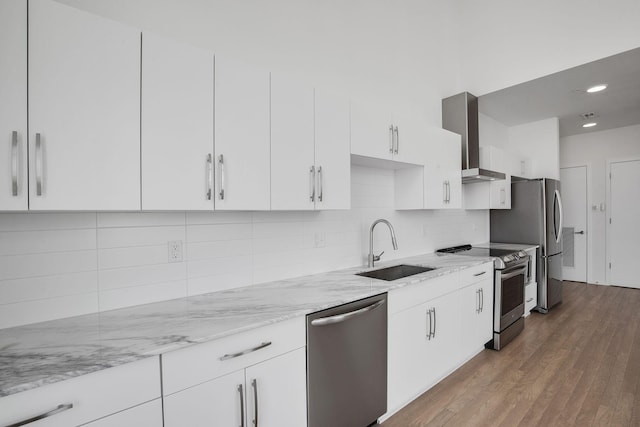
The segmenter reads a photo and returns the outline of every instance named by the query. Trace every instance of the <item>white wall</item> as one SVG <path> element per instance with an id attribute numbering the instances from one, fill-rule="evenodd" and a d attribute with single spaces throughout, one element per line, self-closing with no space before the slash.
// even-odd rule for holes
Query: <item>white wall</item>
<path id="1" fill-rule="evenodd" d="M 441 125 L 441 98 L 460 91 L 457 40 L 452 23 L 452 4 L 446 1 L 400 0 L 323 0 L 242 0 L 58 0 L 64 3 L 148 30 L 157 32 L 272 71 L 293 74 L 315 84 L 333 87 L 343 92 L 401 109 L 410 109 L 426 116 L 434 124 Z"/>
<path id="2" fill-rule="evenodd" d="M 640 158 L 640 125 L 594 132 L 560 138 L 560 167 L 587 166 L 587 192 L 588 206 L 599 205 L 606 202 L 608 181 L 607 170 L 607 163 L 612 160 L 636 159 Z M 606 283 L 606 269 L 607 263 L 605 246 L 606 236 L 606 211 L 594 210 L 590 208 L 587 213 L 588 221 L 588 266 L 587 279 L 589 283 Z"/>
<path id="3" fill-rule="evenodd" d="M 383 260 L 430 252 L 440 247 L 488 241 L 488 211 L 397 211 L 393 210 L 394 190 L 393 171 L 354 166 L 352 170 L 352 209 L 348 211 L 304 212 L 151 213 L 0 213 L 0 328 L 169 299 L 365 264 L 368 251 L 368 229 L 373 220 L 387 217 L 395 227 L 399 250 L 392 250 L 388 229 L 382 226 L 376 227 L 375 253 L 385 250 Z M 168 263 L 167 241 L 183 240 L 184 262 Z"/>
<path id="4" fill-rule="evenodd" d="M 612 0 L 608 1 L 588 0 L 540 0 L 536 1 L 522 0 L 459 0 L 454 2 L 457 8 L 457 21 L 460 25 L 459 35 L 462 47 L 460 54 L 464 64 L 461 75 L 465 89 L 478 96 L 634 48 L 640 46 L 640 26 L 637 21 L 640 14 L 640 2 L 636 0 Z"/>
<path id="5" fill-rule="evenodd" d="M 511 127 L 508 128 L 509 148 L 509 152 L 516 153 L 530 160 L 530 164 L 526 176 L 536 178 L 542 177 L 546 178 L 559 179 L 559 123 L 557 118 L 553 118 Z"/>

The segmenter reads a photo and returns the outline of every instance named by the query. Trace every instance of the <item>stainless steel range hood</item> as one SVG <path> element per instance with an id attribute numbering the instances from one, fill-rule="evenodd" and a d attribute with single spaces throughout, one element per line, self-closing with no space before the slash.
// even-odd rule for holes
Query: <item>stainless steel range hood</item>
<path id="1" fill-rule="evenodd" d="M 462 184 L 470 183 L 483 182 L 506 179 L 506 175 L 503 173 L 480 168 L 479 161 L 478 104 L 478 98 L 468 92 L 465 92 L 446 98 L 442 100 L 442 127 L 450 131 L 460 134 L 462 138 Z"/>

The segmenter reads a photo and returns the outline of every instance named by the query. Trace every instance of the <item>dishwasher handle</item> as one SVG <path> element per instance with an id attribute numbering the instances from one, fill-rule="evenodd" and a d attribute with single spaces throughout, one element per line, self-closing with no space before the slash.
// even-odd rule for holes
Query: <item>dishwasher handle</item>
<path id="1" fill-rule="evenodd" d="M 315 319 L 311 321 L 311 326 L 324 326 L 337 323 L 340 323 L 365 313 L 376 309 L 384 304 L 386 300 L 382 300 L 375 303 L 357 310 L 337 315 Z"/>

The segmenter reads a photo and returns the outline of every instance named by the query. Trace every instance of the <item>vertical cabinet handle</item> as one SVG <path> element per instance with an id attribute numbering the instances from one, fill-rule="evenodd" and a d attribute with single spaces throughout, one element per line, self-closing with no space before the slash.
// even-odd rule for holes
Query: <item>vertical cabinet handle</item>
<path id="1" fill-rule="evenodd" d="M 390 125 L 389 130 L 389 151 L 392 155 L 394 151 L 394 129 L 393 125 Z"/>
<path id="2" fill-rule="evenodd" d="M 395 136 L 395 146 L 394 153 L 397 154 L 398 154 L 399 150 L 399 131 L 397 125 L 394 130 Z"/>
<path id="3" fill-rule="evenodd" d="M 480 289 L 477 289 L 476 292 L 476 313 L 479 314 L 480 312 Z"/>
<path id="4" fill-rule="evenodd" d="M 431 340 L 432 322 L 431 312 L 432 312 L 431 308 L 428 308 L 426 314 L 428 315 L 426 316 L 427 322 L 427 331 L 428 331 L 426 335 L 427 340 Z"/>
<path id="5" fill-rule="evenodd" d="M 11 163 L 12 185 L 12 196 L 18 196 L 18 148 L 17 131 L 12 131 L 11 144 Z"/>
<path id="6" fill-rule="evenodd" d="M 447 180 L 443 181 L 443 202 L 446 203 L 447 201 Z"/>
<path id="7" fill-rule="evenodd" d="M 484 289 L 482 288 L 480 288 L 480 313 L 484 312 L 483 311 L 484 305 Z"/>
<path id="8" fill-rule="evenodd" d="M 447 189 L 447 198 L 446 202 L 449 203 L 450 203 L 450 183 L 447 179 L 446 183 Z"/>
<path id="9" fill-rule="evenodd" d="M 240 427 L 245 427 L 245 417 L 244 400 L 243 385 L 239 383 L 237 390 L 239 394 L 240 402 L 240 421 L 241 419 Z"/>
<path id="10" fill-rule="evenodd" d="M 259 426 L 258 409 L 258 397 L 257 384 L 257 380 L 253 379 L 251 383 L 254 393 L 254 409 L 255 407 L 254 414 L 254 419 L 253 421 L 254 427 L 258 427 Z"/>
<path id="11" fill-rule="evenodd" d="M 224 158 L 222 154 L 220 154 L 218 160 L 220 178 L 219 179 L 220 183 L 219 198 L 220 200 L 224 200 L 225 196 L 225 181 L 224 162 Z"/>
<path id="12" fill-rule="evenodd" d="M 501 188 L 500 193 L 500 201 L 501 205 L 505 205 L 506 203 L 506 190 L 503 188 Z"/>
<path id="13" fill-rule="evenodd" d="M 317 170 L 318 182 L 318 189 L 319 187 L 318 194 L 318 201 L 321 202 L 323 201 L 323 175 L 322 166 L 319 166 Z"/>
<path id="14" fill-rule="evenodd" d="M 21 427 L 52 416 L 65 411 L 74 408 L 72 403 L 67 404 L 60 404 L 55 408 L 49 411 L 33 417 L 11 424 L 5 427 Z"/>
<path id="15" fill-rule="evenodd" d="M 212 154 L 208 154 L 206 161 L 206 177 L 207 185 L 206 200 L 212 200 L 213 194 L 213 158 Z"/>
<path id="16" fill-rule="evenodd" d="M 315 201 L 315 177 L 316 173 L 315 170 L 315 166 L 311 166 L 310 169 L 310 201 L 313 202 Z"/>
<path id="17" fill-rule="evenodd" d="M 432 338 L 435 338 L 436 329 L 437 323 L 436 324 L 437 318 L 436 307 L 432 308 L 433 316 L 433 327 Z"/>
<path id="18" fill-rule="evenodd" d="M 36 148 L 35 163 L 36 185 L 36 196 L 42 196 L 43 192 L 43 158 L 41 137 L 41 133 L 36 133 L 35 150 Z"/>

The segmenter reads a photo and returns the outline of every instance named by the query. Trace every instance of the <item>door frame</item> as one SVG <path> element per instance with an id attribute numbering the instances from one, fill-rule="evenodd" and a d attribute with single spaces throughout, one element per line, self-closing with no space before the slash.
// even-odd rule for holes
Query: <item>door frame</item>
<path id="1" fill-rule="evenodd" d="M 607 159 L 606 166 L 606 174 L 607 184 L 605 185 L 606 197 L 606 213 L 605 236 L 605 276 L 607 285 L 610 285 L 611 279 L 611 270 L 609 266 L 611 262 L 611 234 L 610 230 L 611 220 L 611 186 L 612 182 L 611 175 L 611 168 L 612 164 L 629 162 L 640 161 L 640 157 L 634 156 L 635 157 L 630 157 Z"/>
<path id="2" fill-rule="evenodd" d="M 583 164 L 573 164 L 569 166 L 560 167 L 559 170 L 583 167 L 585 168 L 585 186 L 586 196 L 585 201 L 586 223 L 586 231 L 587 235 L 586 244 L 586 278 L 585 276 L 586 283 L 592 283 L 591 278 L 593 277 L 592 264 L 590 261 L 590 250 L 592 243 L 592 217 L 590 208 L 591 204 L 591 199 L 589 182 L 591 178 L 591 171 L 590 164 L 587 163 Z M 562 194 L 562 181 L 561 184 L 561 196 Z"/>

